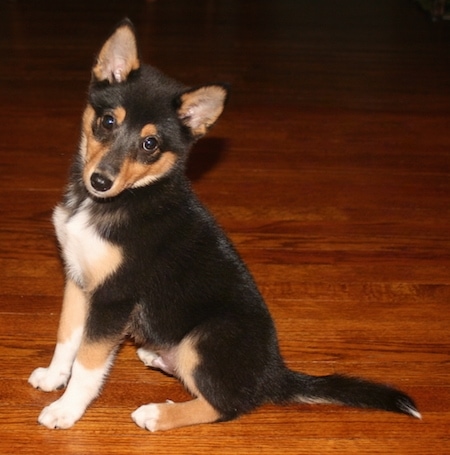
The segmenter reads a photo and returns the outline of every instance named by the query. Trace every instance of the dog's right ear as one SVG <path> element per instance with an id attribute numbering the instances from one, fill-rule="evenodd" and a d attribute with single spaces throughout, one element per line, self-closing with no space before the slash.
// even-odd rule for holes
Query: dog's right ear
<path id="1" fill-rule="evenodd" d="M 116 83 L 124 82 L 127 78 L 131 71 L 138 69 L 140 65 L 136 42 L 136 38 L 133 25 L 127 18 L 118 25 L 113 33 L 110 37 L 104 44 L 98 56 L 92 71 L 93 78 L 98 81 L 109 81 L 111 84 Z"/>

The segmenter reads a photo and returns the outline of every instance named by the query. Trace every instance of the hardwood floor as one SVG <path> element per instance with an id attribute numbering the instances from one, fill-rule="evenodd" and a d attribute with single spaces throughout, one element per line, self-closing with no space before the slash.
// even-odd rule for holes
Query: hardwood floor
<path id="1" fill-rule="evenodd" d="M 433 23 L 412 1 L 306 0 L 197 0 L 32 2 L 13 0 L 0 3 L 0 208 L 1 212 L 0 235 L 0 454 L 128 454 L 152 452 L 170 454 L 269 454 L 449 454 L 450 444 L 450 23 Z M 231 82 L 234 91 L 226 112 L 215 128 L 193 151 L 189 172 L 197 192 L 227 230 L 252 271 L 276 320 L 282 351 L 290 367 L 314 374 L 347 373 L 397 385 L 415 398 L 424 418 L 420 421 L 400 415 L 327 406 L 267 406 L 236 421 L 153 434 L 138 429 L 129 414 L 142 403 L 189 398 L 179 382 L 142 366 L 130 341 L 121 350 L 102 394 L 71 430 L 50 431 L 35 423 L 41 409 L 61 393 L 36 392 L 26 382 L 33 368 L 47 365 L 52 355 L 63 287 L 62 269 L 50 219 L 53 206 L 59 201 L 78 139 L 80 118 L 93 57 L 116 22 L 126 15 L 136 23 L 144 60 L 190 85 L 219 80 Z"/>

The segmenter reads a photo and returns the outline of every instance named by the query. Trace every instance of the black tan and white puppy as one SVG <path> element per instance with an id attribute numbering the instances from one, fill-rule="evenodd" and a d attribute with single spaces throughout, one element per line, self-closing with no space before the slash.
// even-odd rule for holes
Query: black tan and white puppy
<path id="1" fill-rule="evenodd" d="M 66 285 L 56 347 L 49 368 L 37 368 L 28 379 L 31 385 L 44 391 L 52 391 L 67 386 L 62 396 L 42 411 L 37 421 L 49 428 L 69 428 L 79 419 L 99 393 L 118 347 L 125 337 L 133 337 L 139 346 L 138 355 L 144 363 L 179 378 L 193 396 L 193 400 L 181 403 L 144 404 L 131 415 L 138 426 L 153 431 L 233 419 L 265 403 L 330 403 L 367 408 L 376 408 L 421 417 L 408 395 L 387 386 L 338 375 L 316 377 L 289 370 L 281 357 L 272 318 L 249 272 L 225 234 L 194 194 L 185 175 L 185 170 L 189 149 L 216 121 L 222 112 L 227 96 L 227 86 L 218 84 L 187 88 L 140 61 L 133 26 L 129 21 L 122 21 L 104 44 L 93 67 L 87 105 L 82 118 L 81 139 L 64 199 L 55 209 L 53 218 L 66 269 Z"/>

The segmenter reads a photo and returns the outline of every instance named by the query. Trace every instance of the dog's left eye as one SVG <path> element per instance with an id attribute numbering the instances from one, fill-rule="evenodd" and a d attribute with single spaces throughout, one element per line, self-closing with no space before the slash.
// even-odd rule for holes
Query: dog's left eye
<path id="1" fill-rule="evenodd" d="M 115 123 L 115 119 L 112 115 L 108 114 L 105 114 L 101 119 L 101 123 L 102 127 L 106 129 L 106 130 L 110 130 L 114 127 Z"/>
<path id="2" fill-rule="evenodd" d="M 153 152 L 157 149 L 159 145 L 158 140 L 156 137 L 152 136 L 147 136 L 142 142 L 142 147 L 145 151 L 149 152 Z"/>

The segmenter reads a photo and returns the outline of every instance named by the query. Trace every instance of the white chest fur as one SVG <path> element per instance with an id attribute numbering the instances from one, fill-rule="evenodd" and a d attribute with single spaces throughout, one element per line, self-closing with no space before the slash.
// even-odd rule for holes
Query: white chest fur
<path id="1" fill-rule="evenodd" d="M 53 220 L 58 240 L 61 246 L 69 277 L 88 291 L 93 290 L 118 269 L 122 261 L 122 251 L 119 247 L 108 242 L 99 236 L 92 224 L 88 202 L 78 212 L 71 216 L 63 206 L 57 206 L 54 211 Z"/>

